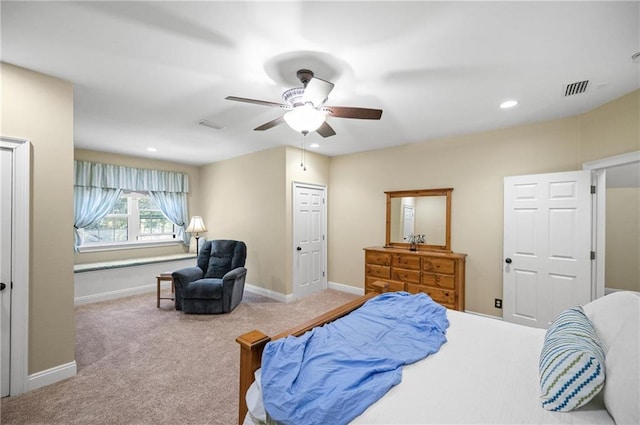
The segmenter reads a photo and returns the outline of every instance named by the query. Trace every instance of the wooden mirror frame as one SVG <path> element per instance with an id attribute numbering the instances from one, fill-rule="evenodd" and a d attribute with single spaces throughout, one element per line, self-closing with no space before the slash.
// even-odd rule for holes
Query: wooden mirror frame
<path id="1" fill-rule="evenodd" d="M 410 244 L 401 242 L 391 242 L 391 202 L 392 198 L 411 197 L 440 196 L 446 196 L 446 212 L 445 245 L 417 244 L 417 250 L 424 251 L 440 251 L 451 252 L 451 195 L 454 188 L 444 188 L 440 189 L 429 189 L 413 190 L 391 191 L 385 192 L 386 196 L 386 240 L 385 247 L 410 249 Z"/>

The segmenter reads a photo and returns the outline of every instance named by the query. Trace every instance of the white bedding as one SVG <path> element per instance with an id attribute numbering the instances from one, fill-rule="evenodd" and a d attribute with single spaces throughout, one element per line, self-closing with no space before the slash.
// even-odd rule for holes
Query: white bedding
<path id="1" fill-rule="evenodd" d="M 451 310 L 447 310 L 450 326 L 447 332 L 447 341 L 437 353 L 419 362 L 404 368 L 402 382 L 391 390 L 380 400 L 355 419 L 351 424 L 584 424 L 610 424 L 614 423 L 604 406 L 601 395 L 582 408 L 566 413 L 545 411 L 540 405 L 539 394 L 538 361 L 546 330 L 507 323 L 499 320 Z M 255 399 L 247 404 L 255 404 Z M 244 424 L 252 423 L 247 419 Z"/>
<path id="2" fill-rule="evenodd" d="M 448 342 L 434 355 L 403 369 L 403 381 L 355 420 L 351 424 L 526 424 L 604 424 L 613 423 L 600 397 L 580 409 L 568 413 L 550 412 L 541 407 L 539 397 L 538 361 L 546 330 L 517 325 L 493 319 L 456 311 L 447 310 L 450 326 L 447 332 Z"/>

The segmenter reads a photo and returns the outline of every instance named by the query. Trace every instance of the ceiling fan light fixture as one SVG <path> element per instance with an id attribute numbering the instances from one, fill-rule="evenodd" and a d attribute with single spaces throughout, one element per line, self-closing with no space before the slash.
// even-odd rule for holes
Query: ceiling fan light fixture
<path id="1" fill-rule="evenodd" d="M 309 103 L 295 108 L 284 115 L 284 119 L 289 126 L 296 131 L 305 134 L 317 130 L 325 121 L 326 117 L 325 113 L 315 108 Z"/>

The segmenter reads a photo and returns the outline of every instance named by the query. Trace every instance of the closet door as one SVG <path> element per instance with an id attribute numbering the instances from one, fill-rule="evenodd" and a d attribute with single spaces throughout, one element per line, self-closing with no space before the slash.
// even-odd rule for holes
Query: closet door
<path id="1" fill-rule="evenodd" d="M 503 306 L 503 320 L 535 327 L 546 328 L 561 311 L 569 307 L 589 302 L 592 298 L 591 265 L 591 174 L 589 170 L 568 172 L 508 177 L 504 179 Z"/>

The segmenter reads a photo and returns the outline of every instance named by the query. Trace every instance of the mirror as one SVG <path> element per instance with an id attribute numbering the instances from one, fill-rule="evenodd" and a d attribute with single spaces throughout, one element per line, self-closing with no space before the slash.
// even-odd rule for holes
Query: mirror
<path id="1" fill-rule="evenodd" d="M 452 188 L 432 189 L 393 191 L 385 192 L 387 196 L 386 211 L 386 247 L 393 247 L 417 250 L 438 250 L 450 252 L 451 214 L 451 196 Z M 411 244 L 411 236 L 417 236 L 417 243 Z"/>

